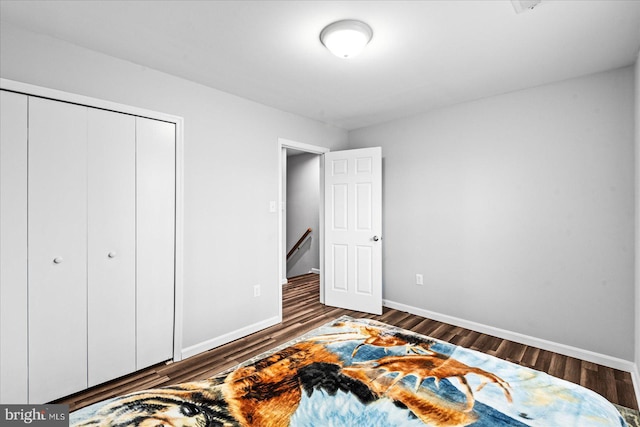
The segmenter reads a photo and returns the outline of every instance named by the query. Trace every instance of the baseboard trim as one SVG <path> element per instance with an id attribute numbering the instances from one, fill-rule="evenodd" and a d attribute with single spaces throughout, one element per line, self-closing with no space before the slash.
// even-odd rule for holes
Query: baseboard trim
<path id="1" fill-rule="evenodd" d="M 550 351 L 560 354 L 584 360 L 631 373 L 634 381 L 634 387 L 638 396 L 638 375 L 637 366 L 633 362 L 583 349 L 530 336 L 523 334 L 486 325 L 439 313 L 387 300 L 383 300 L 383 305 L 387 307 L 403 311 L 423 317 L 443 322 L 493 336 Z M 636 376 L 634 379 L 634 372 Z"/>
<path id="2" fill-rule="evenodd" d="M 311 268 L 310 272 L 309 273 L 321 274 L 320 273 L 320 269 L 318 268 Z"/>
<path id="3" fill-rule="evenodd" d="M 187 358 L 220 346 L 272 326 L 281 322 L 281 320 L 278 316 L 274 316 L 263 321 L 255 323 L 220 336 L 183 349 L 181 353 L 183 360 Z"/>
<path id="4" fill-rule="evenodd" d="M 288 284 L 288 279 L 286 278 L 282 279 L 281 280 L 281 285 L 285 285 Z"/>

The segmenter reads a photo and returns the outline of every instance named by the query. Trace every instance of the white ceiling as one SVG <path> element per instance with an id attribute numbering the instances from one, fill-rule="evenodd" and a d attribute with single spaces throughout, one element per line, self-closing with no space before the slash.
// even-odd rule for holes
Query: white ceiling
<path id="1" fill-rule="evenodd" d="M 0 0 L 0 20 L 206 85 L 293 113 L 350 129 L 378 123 L 444 106 L 633 64 L 640 47 L 640 0 L 545 0 L 533 10 L 517 15 L 509 0 L 387 1 L 19 1 Z M 348 18 L 364 20 L 372 27 L 375 36 L 361 56 L 346 61 L 332 56 L 319 41 L 319 34 L 324 26 L 334 21 Z"/>

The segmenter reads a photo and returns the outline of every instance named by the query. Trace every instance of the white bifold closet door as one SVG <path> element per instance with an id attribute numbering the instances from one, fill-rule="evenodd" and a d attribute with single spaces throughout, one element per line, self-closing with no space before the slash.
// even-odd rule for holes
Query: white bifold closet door
<path id="1" fill-rule="evenodd" d="M 88 108 L 88 268 L 87 295 L 88 333 L 88 387 L 125 375 L 136 370 L 136 207 L 136 117 L 93 108 Z"/>
<path id="2" fill-rule="evenodd" d="M 0 95 L 0 120 L 0 403 L 45 403 L 172 358 L 173 350 L 175 260 L 175 188 L 176 136 L 175 124 L 96 108 L 3 91 Z"/>
<path id="3" fill-rule="evenodd" d="M 87 383 L 87 154 L 87 107 L 30 97 L 29 102 L 28 242 L 28 296 L 29 402 L 43 403 L 85 388 Z"/>
<path id="4" fill-rule="evenodd" d="M 138 117 L 136 121 L 137 177 L 137 322 L 137 370 L 171 358 L 173 353 L 174 278 L 175 272 L 175 124 Z"/>
<path id="5" fill-rule="evenodd" d="M 29 123 L 29 401 L 43 403 L 172 358 L 173 346 L 175 207 L 175 124 L 92 108 L 30 97 Z"/>

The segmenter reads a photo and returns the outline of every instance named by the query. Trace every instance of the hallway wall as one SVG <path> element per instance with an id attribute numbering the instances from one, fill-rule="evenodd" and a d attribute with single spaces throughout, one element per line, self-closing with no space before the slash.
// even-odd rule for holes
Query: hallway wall
<path id="1" fill-rule="evenodd" d="M 312 268 L 318 269 L 320 265 L 319 258 L 319 226 L 320 156 L 316 154 L 304 153 L 287 157 L 287 199 L 286 203 L 287 211 L 287 222 L 286 226 L 287 234 L 286 251 L 288 252 L 308 228 L 312 228 L 311 234 L 295 254 L 287 261 L 287 278 L 311 272 Z"/>

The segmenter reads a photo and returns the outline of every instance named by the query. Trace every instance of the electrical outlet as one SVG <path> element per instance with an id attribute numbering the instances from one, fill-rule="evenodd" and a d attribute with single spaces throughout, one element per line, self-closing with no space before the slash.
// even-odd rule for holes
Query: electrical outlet
<path id="1" fill-rule="evenodd" d="M 259 297 L 261 294 L 261 285 L 257 284 L 259 285 L 254 285 L 254 297 Z"/>
<path id="2" fill-rule="evenodd" d="M 423 285 L 423 275 L 421 274 L 416 274 L 416 285 Z"/>

